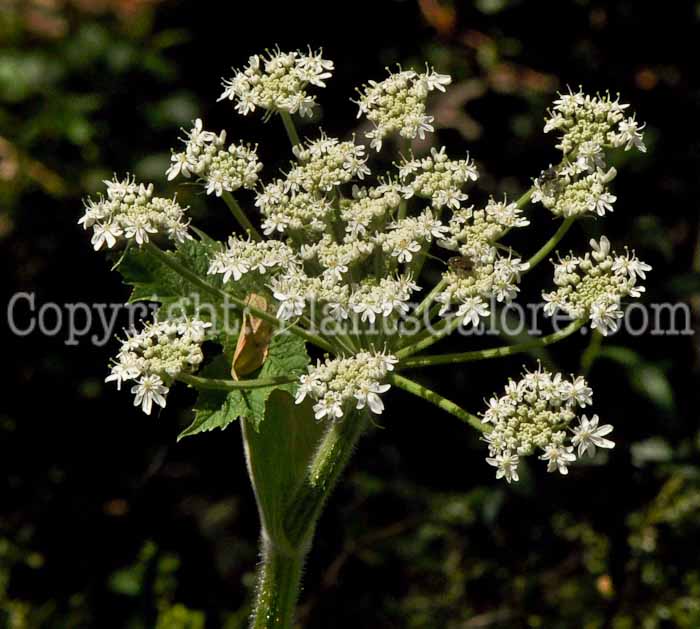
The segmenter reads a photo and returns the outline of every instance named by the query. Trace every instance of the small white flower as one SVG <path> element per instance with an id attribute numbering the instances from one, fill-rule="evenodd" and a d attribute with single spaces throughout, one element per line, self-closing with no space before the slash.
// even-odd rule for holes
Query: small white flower
<path id="1" fill-rule="evenodd" d="M 476 327 L 479 323 L 481 318 L 489 315 L 490 313 L 488 306 L 480 297 L 470 297 L 465 299 L 456 312 L 456 316 L 462 319 L 462 324 L 466 325 L 470 324 Z"/>
<path id="2" fill-rule="evenodd" d="M 614 447 L 614 441 L 603 438 L 613 430 L 613 426 L 608 424 L 598 426 L 599 419 L 598 415 L 594 415 L 589 419 L 583 415 L 578 426 L 573 429 L 574 435 L 572 439 L 573 445 L 578 447 L 578 456 L 581 457 L 585 452 L 589 451 L 591 456 L 595 456 L 596 447 L 610 449 Z"/>
<path id="3" fill-rule="evenodd" d="M 548 462 L 547 469 L 548 472 L 558 471 L 562 475 L 568 475 L 568 465 L 576 460 L 576 456 L 574 455 L 572 446 L 562 446 L 550 445 L 545 449 L 545 453 L 538 458 Z"/>
<path id="4" fill-rule="evenodd" d="M 142 376 L 138 381 L 138 384 L 132 387 L 131 393 L 135 395 L 134 406 L 141 406 L 142 410 L 145 414 L 150 415 L 153 403 L 165 408 L 166 404 L 166 396 L 169 390 L 163 383 L 160 377 L 156 375 Z"/>
<path id="5" fill-rule="evenodd" d="M 315 419 L 320 420 L 325 418 L 336 419 L 342 418 L 343 414 L 342 401 L 339 394 L 331 391 L 325 394 L 325 396 L 314 405 L 313 409 L 315 413 Z"/>
<path id="6" fill-rule="evenodd" d="M 600 331 L 600 333 L 606 336 L 617 331 L 620 325 L 619 321 L 624 315 L 618 303 L 613 302 L 597 301 L 591 305 L 591 327 Z"/>
<path id="7" fill-rule="evenodd" d="M 117 225 L 113 223 L 102 224 L 96 223 L 93 227 L 93 235 L 91 239 L 95 251 L 98 251 L 105 243 L 108 249 L 114 247 L 118 239 L 123 233 L 122 229 Z"/>
<path id="8" fill-rule="evenodd" d="M 562 384 L 562 392 L 565 398 L 577 404 L 582 407 L 592 404 L 592 397 L 593 391 L 587 384 L 586 380 L 582 377 L 578 376 L 571 382 L 566 382 Z"/>
<path id="9" fill-rule="evenodd" d="M 366 382 L 361 385 L 353 396 L 358 400 L 356 409 L 361 409 L 368 406 L 371 411 L 376 414 L 381 414 L 384 409 L 384 405 L 379 395 L 389 390 L 390 384 L 380 384 L 372 382 Z"/>
<path id="10" fill-rule="evenodd" d="M 508 483 L 519 480 L 517 469 L 519 463 L 519 459 L 518 455 L 514 455 L 507 451 L 495 456 L 486 458 L 487 463 L 497 468 L 496 477 L 498 479 L 505 478 Z"/>

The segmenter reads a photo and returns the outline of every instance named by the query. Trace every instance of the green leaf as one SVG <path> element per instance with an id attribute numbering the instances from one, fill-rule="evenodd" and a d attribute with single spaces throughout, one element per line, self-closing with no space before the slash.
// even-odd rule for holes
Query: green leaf
<path id="1" fill-rule="evenodd" d="M 143 301 L 154 301 L 166 306 L 199 295 L 203 301 L 209 297 L 201 294 L 201 289 L 195 286 L 150 254 L 147 249 L 134 248 L 126 254 L 118 268 L 126 283 L 133 287 L 128 303 Z M 218 247 L 217 243 L 192 240 L 188 240 L 177 246 L 176 250 L 167 254 L 175 257 L 179 262 L 214 286 L 221 287 L 219 276 L 208 276 L 209 259 Z"/>
<path id="2" fill-rule="evenodd" d="M 273 392 L 279 390 L 294 394 L 296 387 L 296 383 L 250 390 L 216 391 L 201 391 L 194 408 L 195 414 L 193 422 L 178 436 L 178 440 L 188 436 L 217 429 L 223 429 L 240 417 L 248 419 L 254 430 L 258 430 L 266 412 L 266 403 Z M 273 337 L 267 359 L 257 374 L 251 374 L 251 378 L 265 378 L 283 375 L 298 376 L 305 373 L 309 360 L 303 339 L 288 333 L 284 333 Z M 230 378 L 230 368 L 232 356 L 226 351 L 201 371 L 204 377 L 219 378 Z"/>
<path id="3" fill-rule="evenodd" d="M 323 424 L 315 420 L 311 402 L 307 401 L 301 405 L 296 405 L 291 395 L 278 389 L 269 395 L 263 421 L 256 424 L 247 420 L 243 422 L 242 427 L 249 473 L 254 487 L 262 524 L 266 532 L 277 545 L 286 543 L 283 526 L 284 515 L 290 499 L 304 480 L 311 457 L 318 444 L 324 429 Z"/>

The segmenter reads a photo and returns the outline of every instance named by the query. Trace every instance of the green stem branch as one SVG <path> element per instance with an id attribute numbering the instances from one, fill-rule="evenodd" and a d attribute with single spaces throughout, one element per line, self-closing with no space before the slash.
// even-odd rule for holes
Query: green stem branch
<path id="1" fill-rule="evenodd" d="M 419 340 L 413 344 L 403 348 L 395 355 L 400 359 L 406 358 L 432 345 L 451 333 L 461 324 L 461 319 L 455 317 L 443 320 L 442 323 L 437 325 L 436 329 L 427 336 Z"/>
<path id="2" fill-rule="evenodd" d="M 566 338 L 581 328 L 586 320 L 580 319 L 573 322 L 563 329 L 559 331 L 532 341 L 502 347 L 459 353 L 436 355 L 420 356 L 401 360 L 400 369 L 439 365 L 463 363 L 512 355 L 553 344 Z"/>
<path id="3" fill-rule="evenodd" d="M 300 145 L 301 141 L 297 131 L 292 117 L 290 113 L 285 111 L 280 111 L 279 114 L 281 118 L 292 147 Z"/>
<path id="4" fill-rule="evenodd" d="M 232 390 L 251 389 L 270 387 L 296 382 L 297 378 L 286 376 L 273 377 L 269 378 L 241 380 L 216 379 L 208 378 L 186 374 L 180 374 L 176 379 L 193 387 L 198 389 L 219 390 L 228 391 Z"/>
<path id="5" fill-rule="evenodd" d="M 475 416 L 466 411 L 453 402 L 424 386 L 397 374 L 391 374 L 388 379 L 390 383 L 437 406 L 443 410 L 451 414 L 481 432 L 488 432 L 490 429 Z"/>
<path id="6" fill-rule="evenodd" d="M 563 222 L 552 237 L 527 261 L 529 271 L 542 261 L 554 248 L 564 236 L 576 220 L 575 217 L 568 217 Z"/>
<path id="7" fill-rule="evenodd" d="M 240 206 L 234 196 L 229 191 L 224 191 L 222 197 L 231 211 L 237 221 L 250 237 L 259 242 L 264 239 L 248 218 L 244 210 Z"/>

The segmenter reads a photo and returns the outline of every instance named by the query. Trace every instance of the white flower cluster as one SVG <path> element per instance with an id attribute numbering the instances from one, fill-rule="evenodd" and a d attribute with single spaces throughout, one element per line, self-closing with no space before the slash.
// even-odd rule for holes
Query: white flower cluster
<path id="1" fill-rule="evenodd" d="M 404 185 L 404 196 L 409 199 L 414 195 L 421 198 L 431 199 L 433 208 L 439 209 L 446 206 L 453 209 L 459 209 L 461 205 L 468 197 L 462 190 L 463 186 L 470 181 L 476 181 L 478 177 L 478 172 L 472 160 L 468 157 L 463 160 L 450 160 L 445 151 L 445 146 L 438 151 L 431 147 L 431 154 L 421 159 L 406 160 L 400 165 L 399 174 L 401 180 Z"/>
<path id="2" fill-rule="evenodd" d="M 592 404 L 592 391 L 583 377 L 567 379 L 558 373 L 554 375 L 541 367 L 535 372 L 526 372 L 518 382 L 510 380 L 502 397 L 491 397 L 482 420 L 493 428 L 485 436 L 489 449 L 488 463 L 497 468 L 496 478 L 505 478 L 508 483 L 519 480 L 518 472 L 519 457 L 530 455 L 537 451 L 543 452 L 538 458 L 547 462 L 547 471 L 552 472 L 557 471 L 564 475 L 568 473 L 568 466 L 588 451 L 592 457 L 596 448 L 613 448 L 615 443 L 605 438 L 614 428 L 610 425 L 598 425 L 598 416 L 594 415 L 590 420 L 583 414 L 569 436 L 567 429 L 577 417 L 576 409 Z"/>
<path id="3" fill-rule="evenodd" d="M 509 303 L 517 294 L 519 290 L 518 285 L 521 273 L 528 267 L 518 258 L 503 257 L 496 254 L 490 262 L 471 265 L 468 259 L 461 258 L 453 259 L 452 268 L 442 277 L 446 282 L 446 288 L 436 296 L 435 300 L 442 305 L 439 311 L 439 316 L 447 316 L 453 305 L 457 305 L 456 317 L 461 319 L 464 326 L 470 325 L 477 326 L 482 318 L 490 315 L 489 302 L 493 296 L 499 302 Z"/>
<path id="4" fill-rule="evenodd" d="M 408 312 L 409 308 L 408 304 L 414 292 L 421 290 L 412 280 L 410 276 L 401 276 L 395 279 L 387 277 L 376 280 L 365 280 L 361 284 L 354 286 L 348 302 L 349 308 L 354 312 L 358 314 L 363 322 L 367 321 L 373 325 L 378 316 L 388 317 L 394 314 L 404 314 Z M 336 308 L 342 308 L 344 304 L 338 303 Z"/>
<path id="5" fill-rule="evenodd" d="M 205 130 L 201 119 L 197 119 L 183 141 L 186 147 L 184 152 L 174 153 L 171 158 L 171 165 L 166 172 L 169 181 L 181 174 L 188 178 L 193 174 L 204 182 L 207 194 L 222 195 L 223 191 L 233 192 L 242 187 L 248 189 L 254 188 L 258 180 L 258 173 L 264 168 L 258 159 L 255 147 L 232 144 L 225 148 L 226 132 L 222 130 L 219 135 Z"/>
<path id="6" fill-rule="evenodd" d="M 603 149 L 607 147 L 624 147 L 625 151 L 633 147 L 643 152 L 646 151 L 641 131 L 644 126 L 637 123 L 634 116 L 626 118 L 625 111 L 630 105 L 619 103 L 619 97 L 613 100 L 609 94 L 594 96 L 587 95 L 580 89 L 575 93 L 570 90 L 568 94 L 560 94 L 560 98 L 556 101 L 544 128 L 545 133 L 555 131 L 559 136 L 557 147 L 566 155 L 581 160 L 580 167 L 587 170 L 596 165 L 596 159 L 604 159 Z"/>
<path id="7" fill-rule="evenodd" d="M 358 118 L 364 114 L 375 127 L 365 135 L 371 139 L 371 147 L 379 151 L 386 136 L 395 133 L 406 139 L 425 138 L 425 132 L 434 132 L 433 117 L 426 114 L 426 100 L 429 93 L 434 90 L 445 91 L 445 86 L 451 84 L 451 77 L 437 73 L 428 66 L 425 73 L 418 73 L 411 70 L 394 73 L 389 72 L 389 77 L 381 82 L 371 81 L 358 91 L 360 95 L 357 103 L 359 107 Z"/>
<path id="8" fill-rule="evenodd" d="M 646 273 L 652 267 L 638 259 L 634 253 L 627 251 L 624 257 L 611 252 L 609 240 L 603 236 L 599 241 L 591 240 L 592 252 L 588 252 L 582 257 L 576 257 L 571 254 L 559 259 L 554 268 L 554 283 L 558 288 L 554 291 L 543 294 L 546 314 L 552 315 L 557 309 L 561 309 L 574 319 L 589 317 L 591 321 L 591 326 L 605 335 L 615 332 L 623 315 L 621 308 L 621 300 L 626 297 L 639 297 L 645 288 L 637 283 L 638 279 L 646 279 Z"/>
<path id="9" fill-rule="evenodd" d="M 365 146 L 357 145 L 352 141 L 340 141 L 322 134 L 320 138 L 294 147 L 293 151 L 299 163 L 293 167 L 287 175 L 285 182 L 285 192 L 291 192 L 295 193 L 301 190 L 312 193 L 326 193 L 341 185 L 349 182 L 355 178 L 362 179 L 371 172 L 366 165 Z"/>
<path id="10" fill-rule="evenodd" d="M 465 208 L 454 211 L 447 227 L 447 234 L 438 242 L 442 247 L 459 252 L 460 256 L 449 259 L 449 269 L 442 278 L 447 287 L 436 296 L 436 301 L 442 304 L 439 314 L 445 317 L 453 305 L 458 305 L 456 316 L 462 319 L 462 325 L 478 325 L 480 319 L 490 314 L 488 303 L 494 296 L 498 302 L 509 303 L 517 294 L 521 274 L 528 266 L 519 258 L 501 256 L 495 244 L 510 229 L 523 227 L 529 224 L 516 203 L 498 202 L 491 199 L 483 210 Z"/>
<path id="11" fill-rule="evenodd" d="M 606 166 L 605 149 L 624 147 L 626 151 L 633 148 L 646 152 L 641 131 L 644 125 L 639 125 L 633 116 L 628 118 L 625 113 L 628 106 L 609 96 L 589 96 L 580 91 L 561 95 L 556 101 L 544 128 L 545 132 L 555 131 L 559 136 L 557 147 L 563 154 L 563 160 L 559 166 L 544 171 L 534 184 L 533 201 L 540 202 L 558 216 L 570 217 L 592 212 L 600 216 L 611 210 L 616 197 L 608 191 L 608 185 L 615 178 L 616 170 Z"/>
<path id="12" fill-rule="evenodd" d="M 225 249 L 214 254 L 211 259 L 208 274 L 222 274 L 224 283 L 228 282 L 232 277 L 234 281 L 240 280 L 242 276 L 251 271 L 255 271 L 264 276 L 268 271 L 276 269 L 287 269 L 295 264 L 295 254 L 282 242 L 271 240 L 260 242 L 240 238 L 236 236 L 230 236 Z"/>
<path id="13" fill-rule="evenodd" d="M 302 237 L 301 232 L 311 232 L 318 235 L 326 231 L 332 210 L 332 206 L 329 200 L 314 193 L 302 192 L 293 193 L 285 192 L 286 182 L 282 179 L 278 179 L 264 187 L 257 197 L 255 204 L 259 209 L 263 216 L 262 228 L 265 235 L 288 233 Z"/>
<path id="14" fill-rule="evenodd" d="M 148 242 L 153 234 L 163 234 L 175 242 L 181 242 L 190 237 L 188 232 L 189 220 L 184 217 L 187 208 L 183 208 L 173 199 L 153 197 L 153 185 L 137 183 L 132 176 L 120 181 L 115 177 L 112 181 L 106 180 L 107 192 L 106 197 L 101 196 L 96 200 L 88 198 L 85 202 L 85 213 L 78 222 L 86 229 L 92 227 L 93 231 L 91 241 L 96 251 L 105 245 L 110 249 L 119 243 L 126 241 L 134 241 L 140 246 Z"/>
<path id="15" fill-rule="evenodd" d="M 186 319 L 179 321 L 154 322 L 146 325 L 141 332 L 131 331 L 123 342 L 106 382 L 115 381 L 119 390 L 124 381 L 136 381 L 130 392 L 135 395 L 134 406 L 141 406 L 144 413 L 150 414 L 154 403 L 165 408 L 170 383 L 180 374 L 195 371 L 203 360 L 201 345 L 205 338 L 207 329 L 212 324 L 195 319 Z"/>
<path id="16" fill-rule="evenodd" d="M 413 259 L 414 255 L 422 251 L 425 245 L 430 243 L 433 239 L 440 240 L 446 235 L 449 229 L 435 217 L 430 209 L 426 209 L 418 217 L 409 217 L 393 222 L 387 226 L 387 231 L 376 235 L 375 240 L 382 248 L 384 252 L 395 258 L 398 263 L 410 263 Z"/>
<path id="17" fill-rule="evenodd" d="M 540 202 L 556 216 L 569 217 L 576 217 L 588 213 L 604 216 L 606 211 L 612 212 L 616 196 L 609 192 L 608 185 L 616 176 L 616 169 L 611 167 L 608 171 L 598 168 L 592 172 L 576 178 L 568 175 L 560 174 L 556 176 L 538 178 L 534 183 L 533 202 Z"/>
<path id="18" fill-rule="evenodd" d="M 375 232 L 380 230 L 386 222 L 387 217 L 399 207 L 402 199 L 402 190 L 400 186 L 389 181 L 375 187 L 363 188 L 354 185 L 352 191 L 352 201 L 341 200 L 340 209 L 340 215 L 345 225 L 346 235 L 352 239 L 363 236 L 370 232 Z"/>
<path id="19" fill-rule="evenodd" d="M 325 418 L 333 420 L 340 419 L 352 408 L 360 410 L 366 407 L 375 414 L 381 414 L 385 408 L 380 396 L 390 388 L 390 384 L 383 384 L 388 372 L 392 371 L 399 359 L 389 354 L 362 351 L 351 357 L 328 359 L 308 368 L 308 374 L 301 376 L 295 402 L 299 404 L 308 396 L 316 401 L 313 407 L 316 419 L 320 420 Z"/>
<path id="20" fill-rule="evenodd" d="M 302 116 L 311 116 L 315 102 L 315 96 L 307 92 L 308 86 L 325 87 L 325 79 L 330 78 L 334 67 L 333 62 L 322 58 L 322 51 L 303 53 L 299 51 L 285 52 L 276 49 L 268 52 L 266 56 L 254 55 L 249 58 L 247 66 L 238 72 L 229 80 L 223 82 L 224 90 L 219 100 L 228 99 L 236 102 L 235 108 L 241 115 L 246 115 L 259 107 L 268 111 L 268 115 L 281 111 L 293 114 L 298 112 Z"/>

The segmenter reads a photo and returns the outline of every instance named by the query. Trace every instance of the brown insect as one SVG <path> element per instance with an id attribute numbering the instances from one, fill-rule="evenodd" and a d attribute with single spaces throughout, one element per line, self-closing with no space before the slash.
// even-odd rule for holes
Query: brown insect
<path id="1" fill-rule="evenodd" d="M 472 272 L 474 268 L 474 264 L 471 258 L 464 256 L 455 256 L 448 259 L 448 268 L 454 272 L 458 273 L 462 275 L 467 275 Z"/>

